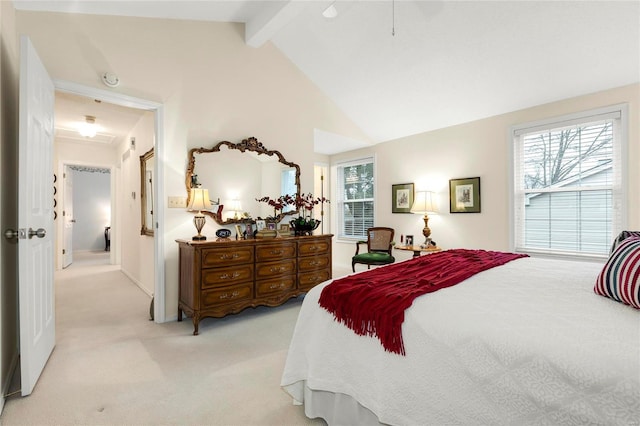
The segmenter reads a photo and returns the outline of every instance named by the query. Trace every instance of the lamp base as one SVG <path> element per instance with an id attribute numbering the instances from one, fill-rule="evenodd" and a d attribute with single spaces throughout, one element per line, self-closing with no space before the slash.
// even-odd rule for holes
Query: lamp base
<path id="1" fill-rule="evenodd" d="M 197 236 L 193 236 L 192 239 L 194 241 L 203 241 L 207 239 L 207 237 L 203 235 L 195 235 Z"/>

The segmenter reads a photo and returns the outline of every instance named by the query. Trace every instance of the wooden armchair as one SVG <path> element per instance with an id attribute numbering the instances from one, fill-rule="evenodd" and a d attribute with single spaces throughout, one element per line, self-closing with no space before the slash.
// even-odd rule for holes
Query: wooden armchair
<path id="1" fill-rule="evenodd" d="M 393 240 L 395 232 L 393 228 L 381 227 L 372 227 L 367 230 L 367 241 L 358 241 L 356 244 L 356 252 L 352 259 L 352 269 L 355 273 L 355 264 L 366 264 L 368 270 L 371 265 L 382 265 L 394 263 L 395 259 L 392 255 Z M 359 253 L 360 245 L 367 243 L 367 253 Z"/>

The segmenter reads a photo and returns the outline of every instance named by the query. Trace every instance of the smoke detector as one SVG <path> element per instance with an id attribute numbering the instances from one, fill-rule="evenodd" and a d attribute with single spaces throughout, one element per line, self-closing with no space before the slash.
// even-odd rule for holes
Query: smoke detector
<path id="1" fill-rule="evenodd" d="M 114 74 L 109 72 L 105 72 L 102 76 L 102 80 L 105 85 L 113 88 L 118 86 L 120 82 L 118 76 Z"/>

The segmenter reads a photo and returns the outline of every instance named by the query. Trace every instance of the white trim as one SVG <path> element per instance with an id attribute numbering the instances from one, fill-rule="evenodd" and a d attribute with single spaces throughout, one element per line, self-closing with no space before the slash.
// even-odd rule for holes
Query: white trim
<path id="1" fill-rule="evenodd" d="M 159 201 L 164 199 L 164 136 L 164 106 L 160 103 L 146 100 L 107 90 L 100 89 L 62 80 L 54 80 L 54 87 L 59 91 L 97 99 L 114 104 L 127 107 L 153 111 L 155 118 L 155 148 L 156 163 L 154 180 L 159 183 L 154 186 L 154 195 L 157 205 L 162 205 Z M 159 323 L 166 322 L 165 292 L 166 294 L 165 282 L 163 225 L 164 221 L 164 209 L 158 209 L 155 219 L 154 258 L 154 322 Z"/>
<path id="2" fill-rule="evenodd" d="M 577 125 L 583 123 L 611 119 L 620 119 L 624 109 L 628 108 L 626 104 L 617 104 L 610 106 L 568 114 L 559 116 L 512 126 L 511 136 L 514 137 L 547 129 L 550 127 L 559 128 Z"/>

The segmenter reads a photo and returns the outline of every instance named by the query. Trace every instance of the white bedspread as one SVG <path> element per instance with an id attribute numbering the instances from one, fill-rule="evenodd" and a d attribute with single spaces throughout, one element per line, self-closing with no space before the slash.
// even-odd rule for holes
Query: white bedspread
<path id="1" fill-rule="evenodd" d="M 478 425 L 577 424 L 640 425 L 640 311 L 594 294 L 593 286 L 602 264 L 525 258 L 481 273 L 455 286 L 419 297 L 407 311 L 403 329 L 406 357 L 385 352 L 376 338 L 359 336 L 334 320 L 331 314 L 319 307 L 317 302 L 324 283 L 308 293 L 302 306 L 292 340 L 281 382 L 284 389 L 298 402 L 304 401 L 304 387 L 349 395 L 376 414 L 380 422 L 397 425 Z"/>

